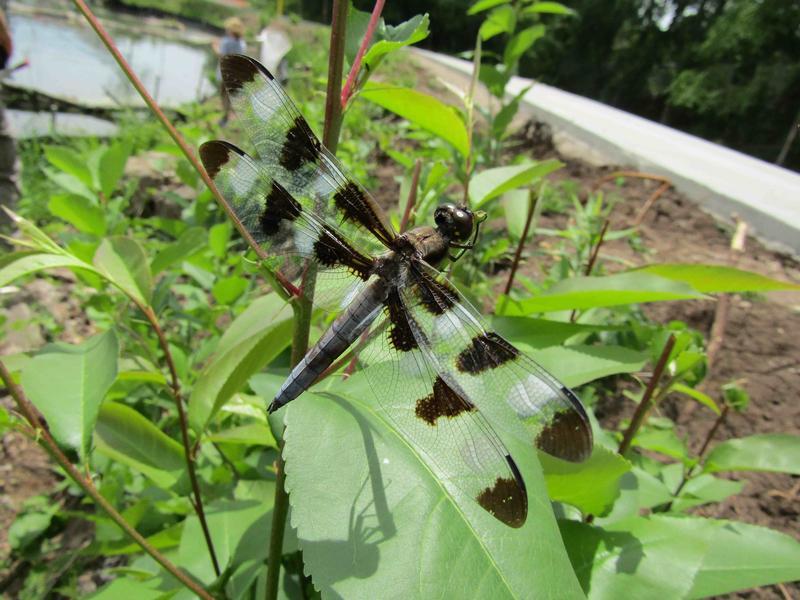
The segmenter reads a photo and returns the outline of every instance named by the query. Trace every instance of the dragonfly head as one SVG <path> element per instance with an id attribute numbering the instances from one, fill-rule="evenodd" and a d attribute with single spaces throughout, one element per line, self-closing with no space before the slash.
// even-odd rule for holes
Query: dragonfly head
<path id="1" fill-rule="evenodd" d="M 452 241 L 457 242 L 465 242 L 471 237 L 476 228 L 482 221 L 486 219 L 486 213 L 482 211 L 473 212 L 465 206 L 461 206 L 451 203 L 446 203 L 441 205 L 435 210 L 434 217 L 435 222 L 439 230 Z"/>

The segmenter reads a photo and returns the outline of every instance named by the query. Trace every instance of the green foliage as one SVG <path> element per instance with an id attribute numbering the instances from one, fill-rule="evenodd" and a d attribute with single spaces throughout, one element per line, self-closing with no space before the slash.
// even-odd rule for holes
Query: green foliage
<path id="1" fill-rule="evenodd" d="M 575 466 L 535 452 L 514 428 L 503 403 L 487 398 L 480 404 L 513 454 L 528 484 L 529 518 L 520 531 L 505 527 L 442 477 L 436 465 L 385 414 L 361 371 L 343 381 L 337 373 L 269 420 L 263 410 L 285 378 L 294 323 L 289 305 L 260 282 L 266 269 L 252 262 L 208 193 L 182 160 L 174 163 L 179 179 L 198 193 L 190 202 L 162 189 L 142 189 L 124 173 L 128 157 L 168 148 L 165 134 L 137 120 L 111 146 L 94 140 L 28 147 L 18 251 L 0 259 L 0 286 L 19 285 L 63 267 L 76 274 L 67 289 L 90 325 L 90 336 L 80 344 L 51 343 L 34 354 L 3 358 L 70 457 L 91 471 L 101 493 L 154 547 L 221 598 L 262 597 L 266 561 L 282 561 L 281 593 L 287 597 L 358 597 L 401 596 L 527 597 L 532 592 L 557 597 L 700 597 L 800 578 L 800 543 L 765 528 L 686 515 L 695 508 L 740 493 L 744 482 L 720 478 L 718 472 L 772 471 L 798 474 L 798 436 L 764 435 L 721 441 L 702 457 L 669 419 L 656 415 L 645 420 L 625 457 L 617 453 L 621 431 L 604 429 L 591 408 L 605 395 L 638 405 L 647 383 L 637 376 L 657 362 L 668 336 L 676 337 L 663 379 L 653 388 L 656 402 L 668 396 L 699 403 L 717 417 L 747 408 L 747 392 L 734 384 L 718 390 L 698 390 L 706 375 L 705 341 L 684 323 L 656 324 L 642 316 L 638 303 L 705 298 L 707 294 L 797 288 L 753 273 L 712 265 L 663 264 L 607 275 L 601 259 L 590 277 L 583 272 L 612 204 L 598 193 L 581 202 L 564 187 L 544 185 L 545 178 L 563 165 L 553 160 L 535 162 L 501 154 L 521 97 L 506 100 L 497 113 L 483 113 L 488 127 L 472 127 L 477 106 L 469 91 L 460 93 L 457 108 L 405 85 L 367 83 L 364 74 L 355 86 L 372 104 L 350 101 L 339 157 L 361 178 L 371 169 L 376 146 L 387 151 L 403 171 L 400 197 L 403 208 L 415 162 L 422 164 L 411 224 L 428 223 L 436 203 L 467 199 L 489 215 L 476 248 L 453 266 L 451 275 L 482 308 L 496 299 L 494 327 L 583 397 L 597 444 L 589 461 Z M 99 510 L 86 512 L 80 492 L 65 484 L 68 508 L 44 496 L 30 501 L 8 532 L 14 555 L 33 565 L 26 587 L 35 598 L 60 581 L 59 593 L 75 596 L 68 581 L 102 557 L 128 561 L 95 597 L 186 597 L 187 593 Z M 488 43 L 479 72 L 499 96 L 521 60 L 551 35 L 538 16 L 573 14 L 560 3 L 481 0 L 469 12 L 486 18 L 480 32 Z M 510 295 L 498 297 L 496 272 L 505 273 L 530 211 L 532 229 L 555 240 L 547 251 L 535 249 L 542 266 L 538 277 L 518 275 Z M 428 35 L 428 17 L 419 15 L 395 27 L 382 23 L 365 59 L 371 70 L 400 61 L 391 53 Z M 283 443 L 292 525 L 279 557 L 269 557 L 267 540 L 272 528 L 276 456 Z M 316 44 L 299 44 L 292 54 L 312 71 L 291 90 L 314 126 L 322 121 L 322 102 L 312 91 L 326 70 Z M 92 542 L 70 564 L 48 563 L 42 558 L 69 518 L 92 522 Z M 192 458 L 221 574 L 215 573 L 191 492 L 186 455 Z M 182 129 L 192 145 L 206 139 L 218 115 L 210 108 L 194 108 Z M 559 231 L 536 230 L 536 217 L 543 208 L 568 213 L 568 224 Z M 0 430 L 28 431 L 17 416 L 0 409 Z M 314 315 L 313 340 L 331 320 L 323 311 Z M 375 105 L 401 116 L 409 123 L 384 120 Z M 354 32 L 363 31 L 365 15 L 352 13 Z M 606 239 L 632 237 L 634 231 L 607 231 Z M 185 402 L 187 428 L 175 404 Z M 41 315 L 51 338 L 60 333 Z M 351 56 L 360 39 L 354 34 L 348 43 Z"/>

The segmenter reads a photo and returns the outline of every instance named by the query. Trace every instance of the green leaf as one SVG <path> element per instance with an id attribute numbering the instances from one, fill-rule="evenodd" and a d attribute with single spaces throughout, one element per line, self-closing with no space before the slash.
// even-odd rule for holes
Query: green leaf
<path id="1" fill-rule="evenodd" d="M 540 23 L 531 27 L 525 29 L 515 34 L 506 46 L 504 54 L 504 63 L 510 67 L 515 64 L 536 41 L 545 35 L 546 27 Z"/>
<path id="2" fill-rule="evenodd" d="M 208 242 L 209 247 L 214 255 L 220 258 L 225 256 L 227 249 L 227 245 L 231 235 L 231 226 L 230 221 L 225 221 L 214 225 L 209 229 Z"/>
<path id="3" fill-rule="evenodd" d="M 270 428 L 263 424 L 257 423 L 250 424 L 239 426 L 213 433 L 209 437 L 211 441 L 216 442 L 242 444 L 252 446 L 264 446 L 277 448 L 277 444 Z"/>
<path id="4" fill-rule="evenodd" d="M 560 521 L 561 532 L 574 569 L 588 598 L 657 598 L 661 600 L 685 598 L 691 589 L 693 580 L 702 563 L 709 544 L 719 526 L 716 522 L 700 518 L 669 517 L 663 516 L 640 517 L 636 516 L 614 523 L 603 528 L 572 521 Z"/>
<path id="5" fill-rule="evenodd" d="M 84 461 L 88 456 L 93 432 L 102 400 L 116 378 L 119 349 L 115 331 L 111 329 L 104 333 L 96 335 L 79 345 L 54 344 L 47 346 L 28 363 L 22 371 L 21 380 L 22 386 L 29 398 L 45 417 L 50 431 L 60 445 L 77 450 Z"/>
<path id="6" fill-rule="evenodd" d="M 539 163 L 531 163 L 506 167 L 500 167 L 484 170 L 471 178 L 469 192 L 472 207 L 476 209 L 481 207 L 491 200 L 513 189 L 527 185 L 563 167 L 563 163 L 553 158 Z"/>
<path id="7" fill-rule="evenodd" d="M 478 598 L 530 597 L 531 589 L 543 597 L 574 598 L 581 595 L 563 550 L 546 495 L 545 486 L 532 445 L 510 438 L 508 445 L 526 481 L 531 512 L 524 527 L 513 530 L 487 513 L 471 498 L 438 477 L 439 472 L 379 408 L 370 386 L 359 372 L 337 388 L 343 397 L 308 393 L 286 408 L 286 485 L 292 508 L 292 525 L 296 528 L 305 566 L 323 597 L 362 598 L 384 598 L 388 589 L 397 598 L 469 597 Z M 309 432 L 313 432 L 313 443 L 309 443 Z"/>
<path id="8" fill-rule="evenodd" d="M 61 171 L 73 177 L 79 181 L 85 186 L 92 187 L 92 179 L 90 171 L 83 157 L 73 148 L 62 146 L 45 145 L 44 148 L 44 153 L 49 163 Z"/>
<path id="9" fill-rule="evenodd" d="M 757 471 L 782 472 L 800 475 L 800 436 L 788 434 L 762 434 L 741 438 L 728 440 L 719 444 L 708 454 L 703 470 L 710 473 L 722 471 Z"/>
<path id="10" fill-rule="evenodd" d="M 165 269 L 181 261 L 203 249 L 207 242 L 208 233 L 204 227 L 190 227 L 181 233 L 180 237 L 176 241 L 159 251 L 153 259 L 150 266 L 153 275 L 156 275 Z"/>
<path id="11" fill-rule="evenodd" d="M 634 273 L 648 273 L 676 281 L 684 282 L 700 292 L 707 293 L 761 292 L 789 290 L 800 290 L 800 285 L 772 279 L 756 273 L 723 266 L 703 264 L 694 264 L 669 263 L 665 264 L 655 264 L 628 271 Z"/>
<path id="12" fill-rule="evenodd" d="M 492 328 L 515 344 L 523 344 L 531 348 L 544 348 L 550 346 L 561 345 L 574 336 L 579 335 L 619 330 L 619 326 L 609 325 L 588 325 L 584 324 L 526 317 L 514 317 L 496 316 L 491 319 Z"/>
<path id="13" fill-rule="evenodd" d="M 99 166 L 99 186 L 106 199 L 110 198 L 124 172 L 125 166 L 131 151 L 130 144 L 126 142 L 117 142 L 109 147 L 101 156 Z"/>
<path id="14" fill-rule="evenodd" d="M 274 490 L 260 501 L 250 500 L 218 500 L 206 505 L 207 522 L 217 558 L 222 568 L 234 567 L 248 560 L 257 560 L 262 561 L 268 556 L 268 543 L 271 527 L 271 516 L 274 494 Z M 186 519 L 177 557 L 177 564 L 188 571 L 195 577 L 207 585 L 217 579 L 207 550 L 205 539 L 199 520 L 195 515 Z"/>
<path id="15" fill-rule="evenodd" d="M 257 300 L 233 322 L 219 343 L 215 357 L 200 376 L 192 391 L 189 403 L 189 416 L 192 427 L 199 432 L 203 431 L 208 423 L 231 396 L 240 389 L 251 376 L 268 364 L 288 346 L 291 340 L 292 313 L 289 307 L 273 293 Z"/>
<path id="16" fill-rule="evenodd" d="M 162 550 L 177 547 L 180 541 L 184 523 L 180 522 L 161 530 L 146 538 L 149 544 L 157 549 Z M 111 542 L 101 543 L 96 553 L 106 556 L 115 556 L 132 554 L 136 554 L 142 552 L 142 547 L 126 536 L 121 539 Z"/>
<path id="17" fill-rule="evenodd" d="M 82 196 L 74 195 L 53 195 L 48 204 L 48 208 L 53 215 L 66 221 L 80 231 L 100 237 L 106 234 L 106 223 L 104 211 L 99 207 Z"/>
<path id="18" fill-rule="evenodd" d="M 688 449 L 684 440 L 679 437 L 674 428 L 661 428 L 649 426 L 643 428 L 638 431 L 632 443 L 637 447 L 663 454 L 682 461 L 688 461 Z"/>
<path id="19" fill-rule="evenodd" d="M 642 509 L 648 509 L 665 504 L 672 499 L 672 494 L 663 481 L 639 467 L 634 466 L 631 470 L 623 474 L 618 482 L 619 494 L 610 513 L 594 521 L 597 525 L 604 526 L 631 517 L 639 515 Z"/>
<path id="20" fill-rule="evenodd" d="M 721 412 L 717 404 L 711 397 L 697 389 L 688 386 L 682 383 L 673 383 L 670 387 L 671 390 L 677 392 L 687 395 L 708 408 L 716 414 L 719 415 Z"/>
<path id="21" fill-rule="evenodd" d="M 160 487 L 167 489 L 175 485 L 185 469 L 185 459 L 181 445 L 132 408 L 116 402 L 105 402 L 101 407 L 95 431 L 95 444 L 98 451 L 112 459 L 127 465 L 149 477 Z"/>
<path id="22" fill-rule="evenodd" d="M 16 260 L 6 263 L 0 270 L 0 286 L 4 286 L 21 277 L 43 270 L 63 267 L 83 269 L 97 273 L 93 266 L 67 254 L 21 253 L 7 255 L 12 259 L 17 256 Z"/>
<path id="23" fill-rule="evenodd" d="M 512 75 L 514 74 L 514 70 L 508 68 L 503 64 L 499 64 L 495 66 L 487 64 L 481 64 L 479 72 L 479 80 L 486 85 L 492 95 L 504 101 L 505 92 L 505 88 Z"/>
<path id="24" fill-rule="evenodd" d="M 486 18 L 480 27 L 479 34 L 482 40 L 486 41 L 499 34 L 510 34 L 514 31 L 516 24 L 516 14 L 514 10 L 511 6 L 505 5 L 494 9 Z"/>
<path id="25" fill-rule="evenodd" d="M 135 598 L 138 600 L 167 600 L 174 595 L 157 588 L 155 580 L 143 581 L 132 575 L 128 577 L 118 577 L 95 592 L 85 597 L 85 600 L 118 600 L 128 598 Z"/>
<path id="26" fill-rule="evenodd" d="M 93 261 L 96 268 L 115 285 L 136 302 L 142 305 L 147 305 L 152 295 L 152 277 L 147 259 L 143 249 L 138 242 L 131 238 L 123 237 L 112 237 L 104 239 L 98 248 Z"/>
<path id="27" fill-rule="evenodd" d="M 248 286 L 248 280 L 239 276 L 231 276 L 224 278 L 218 279 L 212 287 L 212 294 L 218 304 L 223 305 L 227 305 L 231 304 L 241 296 L 246 290 Z"/>
<path id="28" fill-rule="evenodd" d="M 703 474 L 688 481 L 672 504 L 672 511 L 680 512 L 699 505 L 715 502 L 721 502 L 729 497 L 740 493 L 744 486 L 745 482 L 717 478 L 709 474 Z"/>
<path id="29" fill-rule="evenodd" d="M 374 71 L 380 62 L 386 55 L 399 49 L 416 43 L 428 37 L 429 33 L 429 15 L 417 15 L 395 27 L 385 26 L 381 32 L 384 38 L 373 43 L 364 56 L 362 64 L 370 73 Z"/>
<path id="30" fill-rule="evenodd" d="M 572 16 L 577 15 L 576 11 L 558 2 L 537 2 L 521 11 L 525 14 L 546 13 L 553 14 L 568 15 Z"/>
<path id="31" fill-rule="evenodd" d="M 502 4 L 508 4 L 511 0 L 479 0 L 468 9 L 467 14 L 472 15 L 476 14 Z"/>
<path id="32" fill-rule="evenodd" d="M 421 128 L 432 133 L 449 143 L 463 156 L 467 156 L 469 152 L 469 143 L 466 126 L 458 112 L 452 107 L 429 95 L 411 89 L 380 84 L 376 84 L 369 82 L 361 93 L 364 98 L 404 118 Z"/>
<path id="33" fill-rule="evenodd" d="M 548 493 L 551 499 L 569 504 L 578 508 L 585 514 L 603 515 L 610 508 L 619 494 L 619 478 L 631 469 L 630 463 L 618 454 L 600 446 L 595 446 L 591 457 L 583 463 L 571 463 L 554 458 L 541 452 L 539 457 L 545 477 Z"/>
<path id="34" fill-rule="evenodd" d="M 600 378 L 615 374 L 636 372 L 642 369 L 648 360 L 645 352 L 638 352 L 622 346 L 600 346 L 575 345 L 571 346 L 554 346 L 530 352 L 531 356 L 543 367 L 568 387 L 575 387 Z"/>
<path id="35" fill-rule="evenodd" d="M 501 109 L 495 116 L 491 124 L 492 130 L 492 136 L 497 139 L 503 139 L 507 129 L 518 111 L 521 100 L 530 90 L 532 85 L 524 88 L 513 98 L 507 103 L 503 105 Z M 507 223 L 510 228 L 511 223 Z M 521 230 L 517 237 L 521 235 Z M 528 194 L 526 193 L 526 200 Z"/>
<path id="36" fill-rule="evenodd" d="M 508 316 L 525 315 L 537 312 L 550 312 L 575 309 L 582 310 L 590 308 L 669 300 L 698 299 L 705 297 L 687 284 L 644 273 L 622 273 L 607 276 L 587 277 L 577 277 L 560 281 L 548 289 L 544 294 L 519 302 L 509 302 L 505 312 Z"/>
<path id="37" fill-rule="evenodd" d="M 724 595 L 734 591 L 800 579 L 800 543 L 792 537 L 769 529 L 748 524 L 729 521 L 721 521 L 721 526 L 715 530 L 700 569 L 687 596 L 693 598 Z"/>

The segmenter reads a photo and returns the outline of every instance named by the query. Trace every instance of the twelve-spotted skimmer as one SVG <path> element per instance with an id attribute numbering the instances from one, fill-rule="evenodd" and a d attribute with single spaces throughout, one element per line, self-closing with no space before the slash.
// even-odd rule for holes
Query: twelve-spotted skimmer
<path id="1" fill-rule="evenodd" d="M 270 254 L 296 261 L 311 259 L 317 263 L 322 278 L 327 274 L 352 281 L 344 310 L 290 374 L 268 409 L 273 412 L 299 396 L 358 339 L 371 333 L 375 338 L 359 355 L 360 362 L 385 367 L 366 370 L 378 400 L 399 429 L 437 465 L 447 479 L 474 498 L 484 509 L 509 526 L 520 527 L 527 517 L 527 495 L 524 481 L 510 453 L 478 408 L 489 396 L 504 398 L 526 428 L 531 442 L 547 453 L 571 461 L 583 461 L 592 451 L 592 433 L 585 411 L 575 395 L 502 337 L 485 327 L 479 314 L 435 266 L 445 259 L 452 248 L 471 248 L 477 234 L 476 216 L 467 207 L 444 203 L 435 212 L 436 227 L 420 226 L 399 235 L 369 193 L 345 173 L 338 160 L 322 145 L 274 77 L 258 62 L 244 55 L 223 56 L 221 74 L 233 105 L 260 158 L 254 159 L 228 141 L 209 141 L 199 148 L 206 169 L 250 235 Z"/>

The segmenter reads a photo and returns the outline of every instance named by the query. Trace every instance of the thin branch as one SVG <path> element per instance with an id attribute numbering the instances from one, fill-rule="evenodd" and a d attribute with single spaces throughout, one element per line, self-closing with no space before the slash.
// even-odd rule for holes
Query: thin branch
<path id="1" fill-rule="evenodd" d="M 98 491 L 89 477 L 85 477 L 69 460 L 60 449 L 44 424 L 38 410 L 25 396 L 20 386 L 16 384 L 6 367 L 0 360 L 0 377 L 14 400 L 20 412 L 37 433 L 38 442 L 69 476 L 125 533 L 168 572 L 199 597 L 205 600 L 213 600 L 212 596 L 197 583 L 170 561 L 154 547 L 131 525 L 121 515 Z"/>
<path id="2" fill-rule="evenodd" d="M 422 161 L 418 158 L 415 163 L 412 175 L 411 185 L 407 201 L 401 221 L 399 229 L 401 233 L 405 232 L 409 224 L 412 211 L 416 204 Z"/>
<path id="3" fill-rule="evenodd" d="M 170 387 L 179 414 L 179 424 L 187 469 L 194 498 L 193 505 L 197 514 L 216 576 L 219 577 L 221 573 L 213 542 L 207 522 L 195 466 L 191 443 L 189 437 L 188 422 L 178 374 L 168 342 L 164 333 L 151 306 L 139 306 L 148 321 L 156 333 L 170 373 L 171 380 Z"/>
<path id="4" fill-rule="evenodd" d="M 642 399 L 637 408 L 625 433 L 618 449 L 618 454 L 623 455 L 628 451 L 633 439 L 640 428 L 645 418 L 652 406 L 656 402 L 650 402 L 653 398 L 653 394 L 667 364 L 670 355 L 675 343 L 675 336 L 671 334 L 666 343 L 645 391 Z"/>
<path id="5" fill-rule="evenodd" d="M 468 153 L 465 160 L 465 175 L 463 199 L 463 205 L 469 208 L 469 189 L 472 172 L 474 168 L 473 159 L 474 108 L 475 96 L 479 74 L 482 53 L 481 37 L 479 34 L 476 39 L 476 43 L 473 60 L 473 71 L 465 102 L 467 126 L 468 148 Z"/>
<path id="6" fill-rule="evenodd" d="M 355 82 L 361 68 L 361 63 L 375 32 L 384 6 L 385 0 L 376 0 L 367 29 L 358 50 L 345 84 L 341 92 L 341 110 L 345 110 L 347 104 L 354 92 Z"/>
<path id="7" fill-rule="evenodd" d="M 517 247 L 515 253 L 507 282 L 503 293 L 507 297 L 511 290 L 516 273 L 520 262 L 522 251 L 527 240 L 528 235 L 538 201 L 542 193 L 541 189 L 539 194 L 535 194 L 532 188 L 529 192 L 529 205 L 525 225 Z M 542 189 L 544 189 L 544 183 Z"/>
<path id="8" fill-rule="evenodd" d="M 337 150 L 342 121 L 341 93 L 347 13 L 350 0 L 334 0 L 325 109 L 325 120 L 323 134 L 323 143 L 334 155 Z M 269 554 L 265 590 L 265 599 L 275 600 L 277 596 L 284 535 L 289 502 L 285 486 L 285 466 L 283 454 L 285 431 L 284 427 L 276 463 L 276 479 L 275 496 L 269 545 Z M 299 364 L 307 350 L 312 312 L 312 303 L 315 283 L 316 271 L 313 264 L 309 264 L 303 278 L 303 295 L 296 298 L 292 305 L 295 318 L 291 361 L 293 365 Z"/>
<path id="9" fill-rule="evenodd" d="M 191 148 L 166 116 L 157 103 L 149 93 L 120 52 L 111 37 L 83 0 L 72 0 L 76 6 L 84 16 L 131 83 L 143 99 L 150 110 L 161 123 L 176 144 L 210 190 L 218 203 L 243 237 L 261 260 L 266 260 L 267 254 L 258 244 L 225 200 Z M 289 294 L 297 296 L 298 292 L 296 287 L 280 273 L 274 275 Z"/>
<path id="10" fill-rule="evenodd" d="M 655 190 L 643 205 L 639 211 L 633 222 L 633 227 L 639 227 L 647 213 L 652 207 L 661 195 L 667 191 L 671 187 L 671 183 L 664 182 Z"/>
<path id="11" fill-rule="evenodd" d="M 610 223 L 610 221 L 607 217 L 604 222 L 598 238 L 598 240 L 593 249 L 584 271 L 585 276 L 590 276 L 594 268 L 599 252 L 600 248 L 602 245 Z M 575 322 L 577 314 L 577 310 L 573 309 L 570 316 L 570 322 Z"/>

